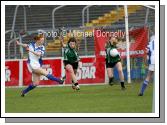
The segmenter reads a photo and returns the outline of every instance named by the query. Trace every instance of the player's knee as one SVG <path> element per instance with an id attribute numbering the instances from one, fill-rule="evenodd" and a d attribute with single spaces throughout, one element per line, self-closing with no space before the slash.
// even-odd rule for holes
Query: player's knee
<path id="1" fill-rule="evenodd" d="M 38 86 L 39 85 L 39 81 L 35 81 L 34 80 L 33 85 Z"/>
<path id="2" fill-rule="evenodd" d="M 110 72 L 108 72 L 108 77 L 112 77 L 114 75 Z"/>
<path id="3" fill-rule="evenodd" d="M 71 65 L 67 65 L 66 68 L 67 71 L 71 73 L 74 73 L 73 69 Z"/>
<path id="4" fill-rule="evenodd" d="M 122 68 L 118 68 L 118 72 L 121 73 L 123 73 Z"/>
<path id="5" fill-rule="evenodd" d="M 34 79 L 33 82 L 34 85 L 38 86 L 40 82 L 40 79 Z"/>

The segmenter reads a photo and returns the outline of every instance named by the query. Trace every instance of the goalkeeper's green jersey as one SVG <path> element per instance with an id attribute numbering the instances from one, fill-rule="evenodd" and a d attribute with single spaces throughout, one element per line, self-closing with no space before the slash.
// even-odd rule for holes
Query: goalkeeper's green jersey
<path id="1" fill-rule="evenodd" d="M 107 43 L 106 50 L 106 59 L 107 63 L 115 63 L 119 61 L 121 61 L 120 55 L 115 56 L 117 57 L 112 57 L 110 54 L 110 50 L 114 49 L 118 49 L 117 48 L 116 46 L 111 44 L 110 42 L 108 45 Z"/>
<path id="2" fill-rule="evenodd" d="M 63 54 L 64 60 L 69 61 L 71 63 L 78 62 L 79 60 L 79 58 L 78 53 L 76 49 L 72 49 L 68 44 L 64 49 L 64 53 Z"/>

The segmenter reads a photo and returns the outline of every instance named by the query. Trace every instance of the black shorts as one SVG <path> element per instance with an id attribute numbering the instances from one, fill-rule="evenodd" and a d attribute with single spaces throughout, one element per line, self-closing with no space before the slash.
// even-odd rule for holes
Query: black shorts
<path id="1" fill-rule="evenodd" d="M 119 62 L 121 62 L 121 60 L 117 60 L 119 61 L 112 63 L 108 63 L 106 60 L 106 68 L 112 68 Z"/>
<path id="2" fill-rule="evenodd" d="M 74 69 L 78 69 L 78 62 L 71 63 L 68 61 L 64 60 L 63 62 L 65 67 L 66 67 L 66 65 L 70 64 L 73 68 Z"/>

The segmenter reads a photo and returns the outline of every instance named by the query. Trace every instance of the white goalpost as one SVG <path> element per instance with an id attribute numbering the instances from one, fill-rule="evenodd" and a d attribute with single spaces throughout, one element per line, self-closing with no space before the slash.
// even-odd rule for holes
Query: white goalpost
<path id="1" fill-rule="evenodd" d="M 124 5 L 125 19 L 125 26 L 126 40 L 126 50 L 127 56 L 126 54 L 127 64 L 127 71 L 128 83 L 131 83 L 131 79 L 130 68 L 130 60 L 129 47 L 129 36 L 128 23 L 128 12 L 127 5 Z"/>

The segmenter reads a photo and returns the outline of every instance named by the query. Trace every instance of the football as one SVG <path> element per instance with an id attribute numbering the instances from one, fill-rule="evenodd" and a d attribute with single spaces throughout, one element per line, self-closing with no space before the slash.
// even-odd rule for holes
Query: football
<path id="1" fill-rule="evenodd" d="M 119 54 L 118 50 L 114 48 L 115 49 L 111 49 L 110 51 L 110 55 L 113 57 L 118 56 L 116 55 L 120 55 Z"/>

